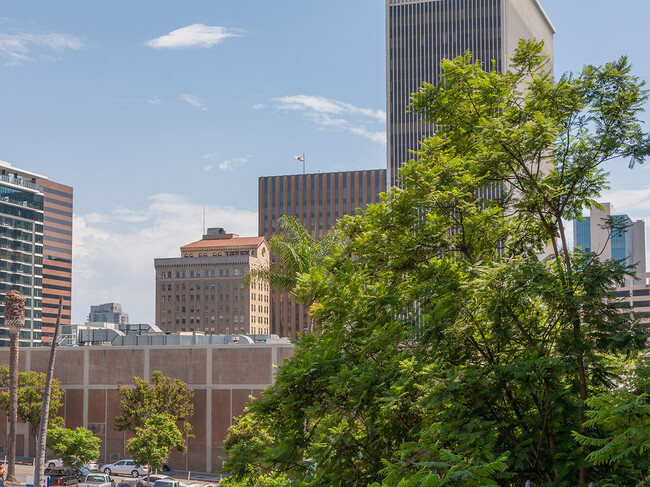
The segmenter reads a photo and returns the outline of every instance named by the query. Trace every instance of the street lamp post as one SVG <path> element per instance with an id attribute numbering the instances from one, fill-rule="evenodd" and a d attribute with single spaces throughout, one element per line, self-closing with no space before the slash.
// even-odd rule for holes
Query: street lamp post
<path id="1" fill-rule="evenodd" d="M 25 316 L 25 299 L 17 290 L 9 290 L 4 299 L 5 306 L 4 319 L 5 326 L 9 329 L 10 339 L 10 393 L 9 416 L 9 432 L 7 482 L 16 482 L 15 475 L 16 445 L 17 401 L 19 357 L 19 331 L 24 326 Z"/>

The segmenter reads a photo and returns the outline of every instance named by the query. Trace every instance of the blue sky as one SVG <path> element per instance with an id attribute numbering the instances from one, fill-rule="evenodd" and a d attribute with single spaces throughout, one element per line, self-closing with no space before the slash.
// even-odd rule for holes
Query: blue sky
<path id="1" fill-rule="evenodd" d="M 0 23 L 0 158 L 18 167 L 41 173 L 75 188 L 73 322 L 84 322 L 91 304 L 120 301 L 133 322 L 154 322 L 154 257 L 177 256 L 179 246 L 200 238 L 205 204 L 207 226 L 220 226 L 242 235 L 257 235 L 257 177 L 302 171 L 293 156 L 305 152 L 309 172 L 385 167 L 385 25 L 383 0 L 268 0 L 100 1 L 4 0 Z M 541 0 L 557 30 L 555 46 L 555 73 L 580 69 L 584 63 L 600 64 L 627 53 L 640 77 L 650 81 L 649 37 L 645 23 L 650 16 L 649 2 L 629 0 L 619 5 L 601 0 Z M 630 171 L 624 162 L 612 165 L 612 192 L 604 197 L 635 218 L 650 218 L 650 163 Z"/>

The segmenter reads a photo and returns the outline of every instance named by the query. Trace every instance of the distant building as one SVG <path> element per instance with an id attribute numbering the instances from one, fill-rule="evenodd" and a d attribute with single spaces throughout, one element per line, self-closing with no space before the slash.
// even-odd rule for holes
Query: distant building
<path id="1" fill-rule="evenodd" d="M 53 337 L 58 311 L 59 296 L 63 298 L 63 306 L 60 325 L 69 325 L 71 321 L 72 267 L 73 188 L 39 176 L 36 183 L 43 188 L 44 197 L 43 244 L 42 338 L 42 343 L 50 343 Z"/>
<path id="2" fill-rule="evenodd" d="M 9 332 L 4 323 L 4 297 L 9 290 L 18 290 L 25 298 L 25 323 L 19 334 L 19 343 L 21 347 L 39 346 L 41 342 L 43 278 L 43 249 L 44 237 L 43 233 L 44 193 L 43 187 L 37 184 L 37 179 L 45 177 L 28 171 L 19 169 L 4 161 L 0 161 L 0 313 L 2 317 L 0 323 L 0 346 L 9 347 Z"/>
<path id="3" fill-rule="evenodd" d="M 589 216 L 585 217 L 583 221 L 573 221 L 575 246 L 598 254 L 601 259 L 609 259 L 622 261 L 629 266 L 634 266 L 639 277 L 643 277 L 646 272 L 646 258 L 645 225 L 643 220 L 632 221 L 628 215 L 617 213 L 610 203 L 599 203 L 605 209 L 591 208 Z M 612 232 L 605 224 L 610 217 L 627 227 L 624 231 Z"/>
<path id="4" fill-rule="evenodd" d="M 645 221 L 641 220 L 633 221 L 627 214 L 618 214 L 610 203 L 599 203 L 605 209 L 591 208 L 589 216 L 585 217 L 583 221 L 574 221 L 574 233 L 575 247 L 596 253 L 600 259 L 609 259 L 621 261 L 627 265 L 634 267 L 637 279 L 627 279 L 615 292 L 615 296 L 619 298 L 625 310 L 631 310 L 639 320 L 640 324 L 650 331 L 650 276 L 647 272 L 646 265 Z M 626 226 L 626 230 L 610 232 L 605 224 L 610 217 L 622 225 Z"/>
<path id="5" fill-rule="evenodd" d="M 490 69 L 494 59 L 496 71 L 503 72 L 507 67 L 507 56 L 511 56 L 520 38 L 532 38 L 545 41 L 544 53 L 551 57 L 550 70 L 552 66 L 554 28 L 538 0 L 386 0 L 387 143 L 387 162 L 389 186 L 395 186 L 399 169 L 410 159 L 414 157 L 408 150 L 418 150 L 420 141 L 434 133 L 434 126 L 421 120 L 418 115 L 406 113 L 411 94 L 417 92 L 424 82 L 437 84 L 441 71 L 439 66 L 443 58 L 452 59 L 470 50 L 475 60 L 482 62 L 485 69 Z"/>
<path id="6" fill-rule="evenodd" d="M 258 216 L 259 220 L 258 233 L 269 240 L 280 232 L 279 219 L 286 215 L 293 216 L 316 238 L 322 237 L 335 225 L 336 221 L 345 215 L 354 215 L 358 209 L 364 210 L 368 205 L 380 202 L 380 193 L 386 190 L 386 169 L 373 169 L 368 170 L 259 177 Z M 297 333 L 309 328 L 307 312 L 289 293 L 271 290 L 271 332 L 280 336 L 296 337 Z"/>
<path id="7" fill-rule="evenodd" d="M 154 264 L 156 275 L 156 325 L 165 332 L 199 331 L 218 334 L 269 334 L 269 290 L 267 284 L 254 281 L 247 287 L 243 282 L 243 277 L 251 268 L 268 265 L 269 255 L 268 243 L 264 237 L 240 237 L 235 234 L 228 234 L 219 228 L 210 228 L 200 241 L 180 247 L 181 258 L 156 258 Z"/>
<path id="8" fill-rule="evenodd" d="M 615 295 L 620 301 L 624 307 L 625 312 L 631 311 L 638 320 L 640 325 L 644 328 L 646 333 L 650 333 L 650 280 L 648 274 L 637 280 L 629 280 L 615 291 Z"/>
<path id="9" fill-rule="evenodd" d="M 129 314 L 122 311 L 121 303 L 107 303 L 90 307 L 90 312 L 88 316 L 88 322 L 96 322 L 113 323 L 119 325 L 124 325 L 129 323 Z"/>

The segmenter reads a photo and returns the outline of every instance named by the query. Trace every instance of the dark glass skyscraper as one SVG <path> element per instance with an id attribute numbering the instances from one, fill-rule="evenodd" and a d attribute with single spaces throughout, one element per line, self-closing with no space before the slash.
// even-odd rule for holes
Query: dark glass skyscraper
<path id="1" fill-rule="evenodd" d="M 513 52 L 520 38 L 534 38 L 545 41 L 545 52 L 552 60 L 553 26 L 537 0 L 386 0 L 387 78 L 387 164 L 389 185 L 394 185 L 400 167 L 414 156 L 408 151 L 417 149 L 420 141 L 433 133 L 434 127 L 430 124 L 422 122 L 417 116 L 406 113 L 411 93 L 417 92 L 424 82 L 436 84 L 440 73 L 440 63 L 443 58 L 455 58 L 468 50 L 488 68 L 494 59 L 496 70 L 502 71 L 507 65 L 507 57 Z"/>

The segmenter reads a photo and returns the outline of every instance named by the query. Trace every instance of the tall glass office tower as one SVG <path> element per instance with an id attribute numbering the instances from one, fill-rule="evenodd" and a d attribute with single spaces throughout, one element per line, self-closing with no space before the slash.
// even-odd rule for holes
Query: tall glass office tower
<path id="1" fill-rule="evenodd" d="M 0 162 L 0 300 L 0 346 L 9 346 L 9 330 L 4 324 L 4 296 L 10 289 L 18 290 L 25 298 L 25 323 L 19 334 L 20 346 L 39 346 L 41 341 L 43 258 L 43 229 L 44 197 L 43 188 L 35 183 L 39 175 L 12 167 L 9 163 Z"/>
<path id="2" fill-rule="evenodd" d="M 433 133 L 434 127 L 430 124 L 422 122 L 419 117 L 406 113 L 411 93 L 417 92 L 424 82 L 436 84 L 440 73 L 440 63 L 443 58 L 455 58 L 468 50 L 488 68 L 494 59 L 497 70 L 502 71 L 507 67 L 507 58 L 513 52 L 520 38 L 533 38 L 544 41 L 546 54 L 550 57 L 552 67 L 553 37 L 555 30 L 538 0 L 386 0 L 387 82 L 387 179 L 390 186 L 395 185 L 399 169 L 405 162 L 415 156 L 408 151 L 418 149 L 418 142 Z"/>

